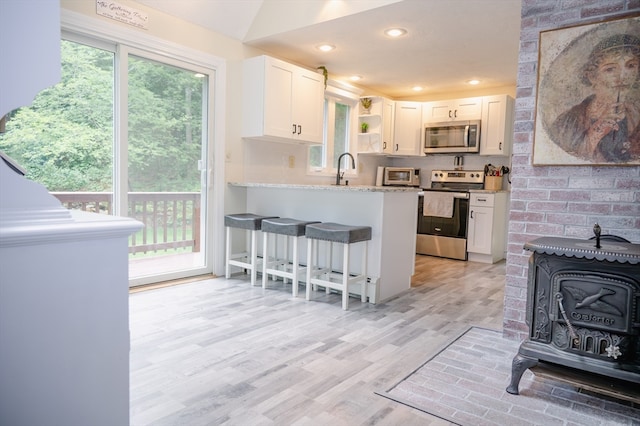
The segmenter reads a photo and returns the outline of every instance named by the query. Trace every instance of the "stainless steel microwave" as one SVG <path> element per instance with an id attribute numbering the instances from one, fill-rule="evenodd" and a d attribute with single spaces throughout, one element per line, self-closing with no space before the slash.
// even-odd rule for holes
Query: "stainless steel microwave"
<path id="1" fill-rule="evenodd" d="M 428 154 L 441 153 L 475 153 L 479 152 L 480 138 L 480 120 L 473 120 L 469 121 L 456 121 L 436 123 L 425 123 L 424 153 Z"/>
<path id="2" fill-rule="evenodd" d="M 384 177 L 383 184 L 390 186 L 407 186 L 420 187 L 420 169 L 417 169 L 409 167 L 384 167 Z"/>

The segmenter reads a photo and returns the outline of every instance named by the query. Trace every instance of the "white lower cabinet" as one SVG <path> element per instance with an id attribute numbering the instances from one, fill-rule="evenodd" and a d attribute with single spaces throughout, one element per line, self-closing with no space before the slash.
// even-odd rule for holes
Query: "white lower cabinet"
<path id="1" fill-rule="evenodd" d="M 486 263 L 494 263 L 504 258 L 506 230 L 507 196 L 507 192 L 500 192 L 496 193 L 471 193 L 470 202 L 468 224 L 467 244 L 468 260 Z"/>

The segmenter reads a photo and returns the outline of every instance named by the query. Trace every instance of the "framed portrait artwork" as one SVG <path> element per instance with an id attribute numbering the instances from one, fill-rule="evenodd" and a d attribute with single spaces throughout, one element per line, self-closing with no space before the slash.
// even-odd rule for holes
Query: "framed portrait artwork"
<path id="1" fill-rule="evenodd" d="M 640 165 L 640 17 L 636 16 L 598 23 L 540 32 L 535 128 L 533 152 L 533 165 Z"/>

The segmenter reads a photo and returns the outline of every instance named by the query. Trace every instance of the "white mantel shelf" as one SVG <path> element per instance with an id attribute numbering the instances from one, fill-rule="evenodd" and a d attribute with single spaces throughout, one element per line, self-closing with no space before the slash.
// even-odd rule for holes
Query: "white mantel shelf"
<path id="1" fill-rule="evenodd" d="M 381 186 L 359 185 L 323 185 L 301 184 L 271 183 L 258 183 L 252 182 L 248 183 L 234 182 L 227 183 L 231 186 L 251 188 L 268 188 L 291 189 L 316 190 L 323 190 L 349 192 L 414 192 L 417 194 L 420 188 L 400 186 Z"/>

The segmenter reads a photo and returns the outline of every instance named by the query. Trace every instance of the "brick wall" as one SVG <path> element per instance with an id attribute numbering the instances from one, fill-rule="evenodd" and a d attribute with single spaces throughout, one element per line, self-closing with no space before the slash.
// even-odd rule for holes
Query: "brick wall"
<path id="1" fill-rule="evenodd" d="M 539 31 L 597 22 L 640 12 L 640 0 L 522 0 L 522 16 L 512 166 L 512 182 L 503 329 L 505 337 L 521 340 L 527 336 L 527 327 L 524 321 L 526 302 L 528 252 L 523 250 L 523 244 L 540 236 L 562 236 L 586 239 L 593 235 L 592 228 L 597 221 L 602 228 L 602 233 L 619 235 L 640 244 L 640 167 L 532 166 L 533 137 L 536 95 Z"/>

